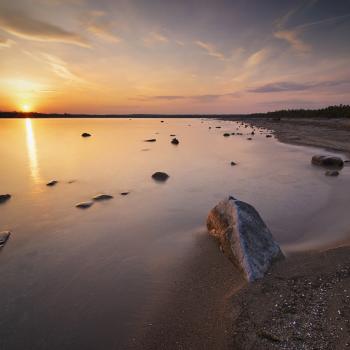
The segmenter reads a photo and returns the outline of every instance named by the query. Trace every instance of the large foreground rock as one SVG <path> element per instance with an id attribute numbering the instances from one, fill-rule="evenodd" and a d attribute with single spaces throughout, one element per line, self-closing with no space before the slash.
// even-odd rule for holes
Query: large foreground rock
<path id="1" fill-rule="evenodd" d="M 217 238 L 224 253 L 243 272 L 246 279 L 250 282 L 262 278 L 272 263 L 276 260 L 283 258 L 283 254 L 279 246 L 274 240 L 271 233 L 255 208 L 247 203 L 229 197 L 221 202 L 210 211 L 207 220 L 207 227 L 210 234 Z"/>

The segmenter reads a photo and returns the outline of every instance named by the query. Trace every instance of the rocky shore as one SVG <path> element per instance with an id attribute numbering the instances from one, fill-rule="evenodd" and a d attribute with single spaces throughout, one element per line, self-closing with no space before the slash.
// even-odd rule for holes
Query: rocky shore
<path id="1" fill-rule="evenodd" d="M 344 242 L 341 247 L 325 251 L 316 251 L 291 255 L 284 260 L 275 263 L 264 278 L 252 283 L 245 282 L 241 274 L 215 245 L 214 241 L 202 236 L 200 244 L 191 261 L 186 264 L 186 273 L 181 274 L 165 304 L 160 303 L 157 315 L 151 316 L 155 323 L 143 330 L 143 335 L 131 345 L 131 349 L 231 349 L 240 350 L 303 349 L 308 350 L 345 349 L 350 347 L 350 239 Z M 252 119 L 243 121 L 256 127 L 269 129 L 282 142 L 320 147 L 350 153 L 350 120 L 280 120 Z"/>

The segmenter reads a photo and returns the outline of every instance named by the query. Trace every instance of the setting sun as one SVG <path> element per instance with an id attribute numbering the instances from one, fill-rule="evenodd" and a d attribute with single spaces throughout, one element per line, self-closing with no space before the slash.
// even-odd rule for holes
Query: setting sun
<path id="1" fill-rule="evenodd" d="M 31 110 L 31 106 L 28 104 L 23 104 L 21 107 L 22 112 L 30 112 Z"/>

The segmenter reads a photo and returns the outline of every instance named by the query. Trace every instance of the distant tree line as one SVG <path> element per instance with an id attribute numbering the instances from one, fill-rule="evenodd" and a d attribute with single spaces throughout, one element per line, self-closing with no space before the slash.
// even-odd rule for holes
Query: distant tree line
<path id="1" fill-rule="evenodd" d="M 325 108 L 319 109 L 294 109 L 282 110 L 264 113 L 258 113 L 250 114 L 249 117 L 256 117 L 279 118 L 330 118 L 328 119 L 335 118 L 350 118 L 350 105 L 342 105 L 337 106 L 330 106 Z"/>
<path id="2" fill-rule="evenodd" d="M 158 118 L 165 118 L 163 117 L 172 118 L 194 118 L 198 117 L 209 118 L 221 118 L 225 119 L 244 118 L 275 118 L 273 119 L 288 118 L 350 118 L 350 105 L 343 105 L 341 104 L 337 106 L 331 106 L 320 109 L 295 109 L 281 110 L 263 113 L 243 114 L 207 115 L 190 114 L 186 115 L 174 115 L 146 114 L 136 114 L 116 115 L 112 114 L 104 115 L 82 114 L 70 114 L 66 113 L 62 114 L 55 113 L 51 114 L 32 112 L 27 113 L 14 111 L 12 112 L 6 112 L 0 111 L 0 118 L 25 118 L 29 117 L 44 118 L 92 118 L 96 117 L 113 118 L 145 118 L 149 117 Z"/>

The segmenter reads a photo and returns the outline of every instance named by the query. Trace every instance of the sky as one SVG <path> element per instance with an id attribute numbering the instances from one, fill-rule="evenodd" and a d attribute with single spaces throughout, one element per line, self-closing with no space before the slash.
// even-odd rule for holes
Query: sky
<path id="1" fill-rule="evenodd" d="M 143 113 L 190 114 L 241 113 L 261 112 L 289 108 L 318 108 L 330 105 L 350 103 L 350 0 L 263 0 L 57 0 L 0 0 L 0 110 L 23 110 L 43 112 L 104 114 Z"/>

